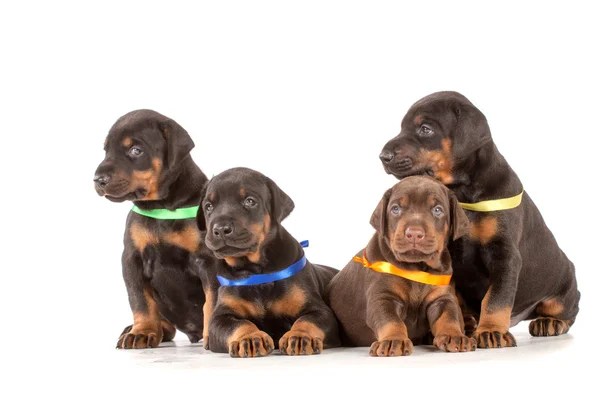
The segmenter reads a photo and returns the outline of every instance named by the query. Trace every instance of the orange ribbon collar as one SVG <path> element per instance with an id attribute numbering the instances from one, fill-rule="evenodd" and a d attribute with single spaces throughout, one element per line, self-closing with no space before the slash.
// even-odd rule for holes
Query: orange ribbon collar
<path id="1" fill-rule="evenodd" d="M 450 284 L 452 275 L 436 275 L 421 271 L 404 270 L 395 266 L 391 263 L 379 261 L 374 263 L 369 262 L 366 256 L 366 248 L 363 253 L 363 258 L 357 257 L 353 257 L 353 260 L 360 263 L 365 267 L 380 273 L 385 273 L 401 277 L 413 281 L 425 284 L 439 286 L 445 286 Z"/>

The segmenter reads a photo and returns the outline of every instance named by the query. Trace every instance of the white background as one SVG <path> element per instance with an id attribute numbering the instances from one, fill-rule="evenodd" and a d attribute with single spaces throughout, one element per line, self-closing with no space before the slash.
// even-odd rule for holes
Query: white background
<path id="1" fill-rule="evenodd" d="M 2 122 L 2 289 L 2 390 L 14 398 L 45 394 L 62 398 L 188 396 L 197 398 L 296 397 L 400 396 L 489 397 L 582 394 L 591 383 L 591 369 L 584 363 L 596 360 L 598 289 L 598 197 L 599 106 L 598 15 L 591 3 L 515 2 L 456 2 L 401 5 L 397 2 L 124 2 L 111 3 L 3 2 L 0 8 L 0 99 Z M 191 347 L 180 332 L 175 348 L 126 352 L 113 349 L 119 333 L 132 320 L 119 265 L 124 223 L 130 204 L 112 204 L 94 194 L 92 174 L 103 157 L 102 145 L 109 128 L 119 116 L 133 109 L 152 108 L 177 120 L 197 143 L 191 155 L 209 177 L 233 166 L 248 166 L 273 178 L 294 200 L 297 208 L 284 224 L 298 240 L 310 239 L 309 259 L 341 269 L 374 232 L 367 222 L 382 193 L 396 181 L 384 172 L 377 155 L 385 143 L 399 132 L 401 118 L 413 102 L 438 89 L 463 92 L 487 116 L 496 144 L 520 177 L 561 246 L 575 264 L 582 294 L 580 317 L 568 336 L 530 340 L 524 324 L 515 328 L 519 348 L 454 355 L 420 349 L 411 357 L 383 360 L 366 358 L 366 349 L 346 349 L 306 358 L 268 357 L 262 360 L 232 360 Z"/>

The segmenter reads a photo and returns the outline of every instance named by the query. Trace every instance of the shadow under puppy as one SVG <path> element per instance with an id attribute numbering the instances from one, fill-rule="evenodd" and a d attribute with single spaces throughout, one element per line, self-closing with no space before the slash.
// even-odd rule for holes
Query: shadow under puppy
<path id="1" fill-rule="evenodd" d="M 227 352 L 233 357 L 255 357 L 267 355 L 273 351 L 277 342 L 280 352 L 287 355 L 320 354 L 323 349 L 339 346 L 338 325 L 333 313 L 323 300 L 324 291 L 331 278 L 337 273 L 336 269 L 313 264 L 306 260 L 302 246 L 281 225 L 281 221 L 288 216 L 294 207 L 293 201 L 272 180 L 258 172 L 244 168 L 233 168 L 213 177 L 205 188 L 200 210 L 197 218 L 199 229 L 206 232 L 205 243 L 217 259 L 216 268 L 221 286 L 218 290 L 218 300 L 209 324 L 210 349 L 215 352 Z"/>
<path id="2" fill-rule="evenodd" d="M 216 299 L 217 277 L 208 262 L 214 259 L 202 245 L 195 220 L 201 187 L 207 182 L 206 176 L 194 162 L 189 154 L 195 145 L 187 132 L 175 121 L 152 110 L 135 110 L 119 118 L 110 130 L 105 142 L 106 157 L 96 170 L 94 181 L 97 193 L 114 202 L 133 201 L 134 207 L 127 217 L 122 260 L 123 275 L 133 316 L 133 324 L 125 328 L 118 341 L 117 348 L 128 349 L 157 347 L 161 341 L 173 340 L 177 328 L 186 334 L 193 344 L 204 338 L 204 346 L 208 347 L 207 322 Z"/>
<path id="3" fill-rule="evenodd" d="M 419 342 L 431 332 L 434 337 L 433 344 L 440 349 L 449 352 L 460 352 L 476 350 L 476 340 L 465 336 L 461 311 L 450 280 L 452 272 L 451 257 L 446 247 L 450 239 L 454 240 L 468 233 L 468 220 L 453 194 L 442 184 L 429 177 L 410 177 L 401 181 L 386 192 L 374 212 L 370 222 L 377 231 L 366 247 L 342 270 L 332 280 L 328 289 L 328 298 L 342 328 L 342 338 L 352 346 L 370 346 L 370 356 L 398 356 L 412 354 L 414 341 Z"/>

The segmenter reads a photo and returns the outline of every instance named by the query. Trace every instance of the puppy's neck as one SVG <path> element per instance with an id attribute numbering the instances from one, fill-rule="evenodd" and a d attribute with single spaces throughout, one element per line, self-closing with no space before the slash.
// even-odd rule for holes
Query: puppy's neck
<path id="1" fill-rule="evenodd" d="M 465 158 L 457 161 L 453 171 L 454 182 L 447 186 L 453 190 L 460 202 L 473 203 L 488 199 L 511 197 L 516 195 L 522 191 L 522 185 L 518 177 L 498 150 L 495 144 L 490 141 Z"/>
<path id="2" fill-rule="evenodd" d="M 186 207 L 197 206 L 200 201 L 201 190 L 203 186 L 208 180 L 205 175 L 192 159 L 189 155 L 181 164 L 176 171 L 169 173 L 174 175 L 169 175 L 160 182 L 159 192 L 164 197 L 158 200 L 142 201 L 134 201 L 135 205 L 143 209 L 152 209 L 165 208 L 171 210 Z"/>
<path id="3" fill-rule="evenodd" d="M 280 271 L 290 266 L 301 258 L 303 254 L 303 250 L 300 244 L 282 226 L 278 225 L 272 227 L 271 235 L 265 241 L 258 250 L 258 255 L 249 257 L 240 257 L 225 259 L 220 263 L 219 274 L 229 279 L 244 279 L 251 275 L 262 274 L 266 274 Z"/>
<path id="4" fill-rule="evenodd" d="M 406 270 L 421 271 L 433 274 L 448 275 L 452 274 L 452 267 L 450 254 L 446 247 L 439 257 L 430 261 L 412 262 L 401 261 L 397 259 L 385 240 L 376 233 L 369 242 L 366 248 L 366 255 L 369 262 L 374 263 L 378 261 L 382 261 L 387 262 L 400 268 Z"/>

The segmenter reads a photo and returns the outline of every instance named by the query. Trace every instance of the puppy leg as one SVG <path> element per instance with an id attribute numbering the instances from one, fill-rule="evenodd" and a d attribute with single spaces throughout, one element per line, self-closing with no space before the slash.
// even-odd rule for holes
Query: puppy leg
<path id="1" fill-rule="evenodd" d="M 154 299 L 150 288 L 146 287 L 142 290 L 142 296 L 130 296 L 130 302 L 133 312 L 134 321 L 133 325 L 127 327 L 121 334 L 116 347 L 120 349 L 134 349 L 153 348 L 158 346 L 165 336 L 164 332 L 167 332 L 170 340 L 174 337 L 175 329 L 171 324 L 163 320 L 158 311 L 158 307 Z"/>
<path id="2" fill-rule="evenodd" d="M 320 354 L 324 348 L 339 347 L 340 343 L 337 321 L 332 311 L 323 303 L 308 311 L 297 319 L 289 331 L 282 336 L 279 342 L 279 349 L 282 354 L 291 355 L 305 355 Z"/>
<path id="3" fill-rule="evenodd" d="M 515 299 L 518 277 L 522 264 L 520 253 L 515 247 L 508 245 L 498 245 L 482 251 L 482 257 L 490 273 L 490 285 L 481 305 L 481 311 L 479 324 L 474 334 L 479 348 L 489 348 L 516 347 L 516 341 L 513 335 L 509 332 L 512 307 Z"/>
<path id="4" fill-rule="evenodd" d="M 413 344 L 409 338 L 406 326 L 403 320 L 405 317 L 405 305 L 400 299 L 390 296 L 369 301 L 367 305 L 367 325 L 372 329 L 376 336 L 377 341 L 372 344 L 368 355 L 379 357 L 396 356 L 403 356 L 412 354 L 413 350 Z"/>
<path id="5" fill-rule="evenodd" d="M 210 350 L 214 352 L 229 353 L 231 357 L 236 358 L 263 357 L 271 353 L 274 348 L 274 344 L 273 340 L 266 332 L 262 331 L 252 322 L 236 315 L 228 308 L 224 306 L 216 306 L 209 323 Z"/>
<path id="6" fill-rule="evenodd" d="M 461 352 L 474 351 L 477 346 L 476 340 L 465 335 L 462 320 L 462 315 L 456 300 L 452 295 L 448 294 L 439 297 L 431 302 L 427 309 L 427 315 L 434 337 L 433 344 L 441 350 L 448 352 Z"/>
<path id="7" fill-rule="evenodd" d="M 579 310 L 578 304 L 580 298 L 580 294 L 576 287 L 574 280 L 568 287 L 566 293 L 543 300 L 536 307 L 535 314 L 539 317 L 529 324 L 529 331 L 532 336 L 540 337 L 541 336 L 557 336 L 567 333 L 575 321 L 576 316 Z"/>

